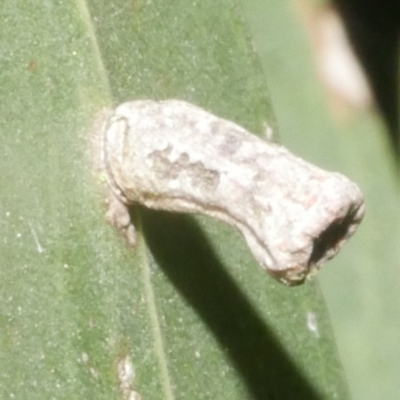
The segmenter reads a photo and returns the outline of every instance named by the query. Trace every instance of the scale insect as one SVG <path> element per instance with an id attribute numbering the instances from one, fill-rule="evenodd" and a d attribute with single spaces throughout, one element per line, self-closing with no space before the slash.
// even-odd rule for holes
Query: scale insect
<path id="1" fill-rule="evenodd" d="M 295 156 L 283 147 L 259 138 L 233 122 L 218 117 L 190 103 L 178 100 L 153 101 L 149 100 L 139 100 L 121 104 L 109 116 L 106 123 L 102 125 L 102 170 L 106 173 L 110 194 L 108 219 L 126 234 L 129 243 L 134 244 L 134 228 L 130 220 L 128 209 L 131 205 L 141 204 L 149 208 L 175 212 L 204 214 L 222 221 L 237 229 L 243 236 L 250 250 L 262 268 L 286 285 L 297 285 L 313 274 L 324 262 L 333 257 L 354 232 L 361 221 L 364 211 L 363 198 L 358 186 L 341 174 L 325 171 Z"/>

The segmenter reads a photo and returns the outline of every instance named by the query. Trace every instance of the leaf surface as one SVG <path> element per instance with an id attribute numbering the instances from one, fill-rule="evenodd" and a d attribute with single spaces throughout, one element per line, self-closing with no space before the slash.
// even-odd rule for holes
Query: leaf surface
<path id="1" fill-rule="evenodd" d="M 226 226 L 206 218 L 167 214 L 140 209 L 133 211 L 139 234 L 137 249 L 129 251 L 118 234 L 105 222 L 101 196 L 93 172 L 89 133 L 96 114 L 103 108 L 138 98 L 177 98 L 187 100 L 240 124 L 259 135 L 275 124 L 260 65 L 251 47 L 248 32 L 235 2 L 226 0 L 182 1 L 136 1 L 17 2 L 5 1 L 0 32 L 2 67 L 0 71 L 0 130 L 3 138 L 0 168 L 2 176 L 1 215 L 0 344 L 0 392 L 2 398 L 57 399 L 116 399 L 139 393 L 142 399 L 348 399 L 348 395 L 323 299 L 315 282 L 291 289 L 279 285 L 261 271 L 239 235 Z"/>

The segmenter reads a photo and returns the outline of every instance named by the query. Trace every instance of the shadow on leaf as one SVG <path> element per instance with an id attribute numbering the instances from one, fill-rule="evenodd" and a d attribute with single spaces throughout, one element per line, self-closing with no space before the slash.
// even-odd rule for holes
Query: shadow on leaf
<path id="1" fill-rule="evenodd" d="M 200 316 L 214 334 L 221 346 L 225 350 L 243 379 L 252 398 L 256 400 L 305 400 L 320 400 L 321 398 L 312 386 L 295 366 L 275 335 L 256 312 L 239 287 L 226 272 L 222 264 L 215 255 L 205 236 L 194 220 L 186 216 L 141 209 L 146 240 L 158 264 L 177 290 Z"/>

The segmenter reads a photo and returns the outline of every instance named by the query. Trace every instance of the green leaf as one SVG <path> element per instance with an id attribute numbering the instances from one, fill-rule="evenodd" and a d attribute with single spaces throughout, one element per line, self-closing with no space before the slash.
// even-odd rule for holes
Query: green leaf
<path id="1" fill-rule="evenodd" d="M 249 36 L 235 1 L 224 0 L 183 1 L 167 2 L 158 0 L 67 2 L 14 2 L 6 0 L 2 7 L 0 87 L 0 127 L 3 153 L 0 163 L 2 177 L 0 271 L 0 393 L 2 398 L 35 399 L 118 399 L 139 393 L 142 399 L 347 399 L 348 395 L 322 296 L 315 281 L 291 290 L 278 284 L 260 270 L 239 235 L 228 227 L 206 218 L 166 214 L 140 209 L 133 212 L 140 236 L 135 251 L 126 249 L 122 239 L 105 221 L 101 195 L 94 178 L 89 132 L 96 114 L 103 108 L 134 98 L 178 98 L 188 100 L 261 135 L 267 125 L 275 127 L 260 65 L 250 45 Z"/>

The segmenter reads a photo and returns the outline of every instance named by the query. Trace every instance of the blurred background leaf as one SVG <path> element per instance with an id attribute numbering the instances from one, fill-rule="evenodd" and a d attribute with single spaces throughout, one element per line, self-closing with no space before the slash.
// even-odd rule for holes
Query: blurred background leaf
<path id="1" fill-rule="evenodd" d="M 328 1 L 278 1 L 251 0 L 242 3 L 251 27 L 256 48 L 264 68 L 279 127 L 281 142 L 297 154 L 325 168 L 342 172 L 356 181 L 364 192 L 366 203 L 366 216 L 358 232 L 337 258 L 321 271 L 319 279 L 330 313 L 341 357 L 354 400 L 400 399 L 400 349 L 398 342 L 400 331 L 400 304 L 399 297 L 400 275 L 400 217 L 397 168 L 394 159 L 393 130 L 389 135 L 386 127 L 395 125 L 393 121 L 386 124 L 372 107 L 365 104 L 363 108 L 357 110 L 348 103 L 342 103 L 340 113 L 332 103 L 329 88 L 322 85 L 319 58 L 322 52 L 332 50 L 328 43 L 322 48 L 324 38 L 322 30 L 311 30 L 319 23 L 332 21 L 327 19 L 311 20 L 316 17 L 323 17 L 322 12 L 332 12 Z M 382 9 L 388 4 L 398 11 L 400 4 L 396 1 L 375 2 L 349 1 L 334 1 L 348 8 L 356 7 L 369 14 L 368 4 L 379 11 L 372 15 L 372 19 L 381 17 L 379 24 L 386 24 Z M 397 92 L 398 72 L 391 76 L 386 76 L 386 82 L 392 80 L 389 97 L 393 96 L 393 88 Z M 333 53 L 331 60 L 333 69 L 340 67 L 337 53 Z M 371 52 L 377 59 L 385 54 Z M 395 116 L 390 118 L 398 118 L 398 108 L 395 104 Z M 321 8 L 314 8 L 309 11 L 313 3 Z M 392 59 L 393 55 L 389 51 L 388 58 Z M 321 47 L 319 53 L 315 41 Z M 393 111 L 393 103 L 388 109 Z"/>

